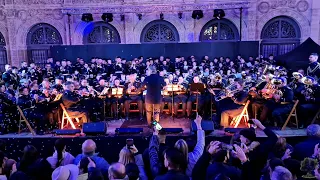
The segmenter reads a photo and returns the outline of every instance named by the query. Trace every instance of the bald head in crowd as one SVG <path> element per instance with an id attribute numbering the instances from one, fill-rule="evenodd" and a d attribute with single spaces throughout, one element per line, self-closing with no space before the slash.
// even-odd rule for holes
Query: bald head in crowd
<path id="1" fill-rule="evenodd" d="M 117 179 L 125 179 L 126 177 L 125 166 L 121 163 L 114 163 L 109 167 L 108 171 L 109 177 L 110 180 Z"/>
<path id="2" fill-rule="evenodd" d="M 320 125 L 316 124 L 312 124 L 308 126 L 306 130 L 307 131 L 307 135 L 310 137 L 315 137 L 320 138 Z"/>
<path id="3" fill-rule="evenodd" d="M 89 139 L 85 141 L 82 145 L 82 153 L 86 155 L 90 155 L 89 156 L 94 154 L 96 149 L 96 143 L 91 139 Z"/>

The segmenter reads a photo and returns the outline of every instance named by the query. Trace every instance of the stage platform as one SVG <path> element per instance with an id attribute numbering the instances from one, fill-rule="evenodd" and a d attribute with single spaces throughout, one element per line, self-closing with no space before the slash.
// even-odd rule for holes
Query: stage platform
<path id="1" fill-rule="evenodd" d="M 86 136 L 82 137 L 76 136 L 59 136 L 51 134 L 33 136 L 29 133 L 13 134 L 0 135 L 0 139 L 6 141 L 6 149 L 10 158 L 18 159 L 21 157 L 24 146 L 31 144 L 35 146 L 40 152 L 42 157 L 46 157 L 51 156 L 54 150 L 53 147 L 55 140 L 59 138 L 63 138 L 68 142 L 67 151 L 71 152 L 74 155 L 81 153 L 81 144 L 87 139 L 93 139 L 97 145 L 97 152 L 108 160 L 108 162 L 114 162 L 118 160 L 118 155 L 120 151 L 124 146 L 127 138 L 133 138 L 136 146 L 141 153 L 148 147 L 150 138 L 152 134 L 151 130 L 147 126 L 146 120 L 142 121 L 133 117 L 130 121 L 116 120 L 108 121 L 107 134 L 103 136 Z M 169 115 L 161 118 L 160 124 L 165 128 L 183 128 L 183 133 L 167 135 L 166 144 L 173 146 L 176 141 L 181 138 L 187 140 L 193 139 L 196 144 L 196 137 L 190 130 L 191 120 L 182 118 L 173 120 Z M 289 129 L 283 131 L 275 130 L 276 134 L 283 137 L 286 137 L 288 142 L 293 145 L 307 138 L 305 129 Z M 221 130 L 215 130 L 206 136 L 206 144 L 210 143 L 210 141 L 216 140 L 229 143 L 232 135 Z M 140 134 L 133 134 L 119 135 L 115 134 L 115 128 L 142 128 L 145 130 Z M 257 131 L 258 140 L 263 141 L 266 137 L 263 131 Z"/>

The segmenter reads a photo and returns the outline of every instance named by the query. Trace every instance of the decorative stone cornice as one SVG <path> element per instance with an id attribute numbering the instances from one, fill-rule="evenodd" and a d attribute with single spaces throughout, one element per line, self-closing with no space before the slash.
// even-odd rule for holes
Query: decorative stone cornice
<path id="1" fill-rule="evenodd" d="M 249 2 L 236 2 L 234 3 L 224 3 L 214 4 L 210 3 L 206 4 L 181 4 L 159 5 L 149 5 L 145 6 L 137 5 L 118 5 L 105 7 L 101 6 L 97 7 L 77 7 L 73 6 L 69 8 L 65 6 L 62 11 L 65 14 L 78 14 L 89 13 L 98 14 L 106 12 L 115 13 L 141 13 L 164 12 L 174 12 L 185 11 L 202 10 L 207 11 L 205 10 L 222 9 L 231 9 L 243 7 L 244 8 L 249 8 L 250 4 Z"/>

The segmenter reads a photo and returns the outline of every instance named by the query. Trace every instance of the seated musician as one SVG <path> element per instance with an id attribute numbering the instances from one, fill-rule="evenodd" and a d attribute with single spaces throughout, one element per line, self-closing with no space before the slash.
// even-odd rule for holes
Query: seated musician
<path id="1" fill-rule="evenodd" d="M 266 102 L 268 97 L 265 96 L 271 87 L 271 80 L 273 77 L 273 75 L 272 74 L 268 74 L 264 76 L 260 79 L 254 87 L 250 88 L 249 95 L 250 93 L 251 99 L 251 105 L 249 108 L 250 117 L 251 117 L 255 118 L 256 116 L 259 117 L 258 114 Z"/>
<path id="2" fill-rule="evenodd" d="M 63 84 L 62 86 L 63 81 L 63 77 L 57 76 L 55 79 L 55 84 L 53 85 L 53 89 L 54 88 L 59 92 L 63 92 Z"/>
<path id="3" fill-rule="evenodd" d="M 110 100 L 111 104 L 111 109 L 113 117 L 113 118 L 118 119 L 120 114 L 120 117 L 122 112 L 124 100 L 124 87 L 125 86 L 121 85 L 121 81 L 119 79 L 115 79 L 114 81 L 114 85 L 113 87 L 109 89 L 109 96 L 111 96 Z M 118 88 L 118 90 L 117 94 L 122 90 L 122 95 L 113 95 L 111 94 L 112 88 Z"/>
<path id="4" fill-rule="evenodd" d="M 283 116 L 289 114 L 292 109 L 293 105 L 292 100 L 293 102 L 293 97 L 294 97 L 292 89 L 287 86 L 287 82 L 285 78 L 274 78 L 271 82 L 275 87 L 270 95 L 271 98 L 264 105 L 260 116 L 260 120 L 264 123 L 267 119 L 268 118 L 268 114 L 272 114 L 272 118 L 279 126 L 279 124 L 283 124 L 284 122 Z"/>
<path id="5" fill-rule="evenodd" d="M 100 93 L 99 97 L 102 99 L 97 101 L 97 102 L 101 108 L 102 115 L 104 116 L 103 111 L 104 112 L 106 112 L 106 113 L 110 112 L 111 104 L 109 97 L 108 98 L 107 94 L 100 94 L 106 89 L 104 88 L 108 88 L 108 83 L 105 79 L 104 77 L 100 77 L 98 80 L 98 85 L 96 85 L 94 89 L 99 93 Z M 112 114 L 107 114 L 110 115 Z M 105 108 L 105 110 L 103 109 Z M 106 117 L 102 117 L 104 118 Z M 104 106 L 105 104 L 105 107 Z"/>
<path id="6" fill-rule="evenodd" d="M 10 111 L 14 105 L 14 103 L 11 98 L 9 94 L 6 93 L 6 87 L 4 83 L 1 83 L 0 86 L 0 135 L 9 133 L 8 132 L 9 127 L 10 119 L 14 117 L 7 117 L 8 113 L 10 113 Z"/>
<path id="7" fill-rule="evenodd" d="M 140 82 L 137 82 L 136 79 L 136 74 L 131 74 L 129 77 L 129 82 L 125 84 L 125 91 L 127 95 L 125 102 L 125 108 L 126 120 L 130 119 L 129 118 L 129 113 L 130 103 L 134 102 L 138 104 L 138 107 L 140 116 L 140 120 L 144 119 L 143 118 L 142 114 L 143 110 L 143 104 L 141 96 L 141 93 L 138 88 L 140 87 Z"/>
<path id="8" fill-rule="evenodd" d="M 43 114 L 42 109 L 40 106 L 36 106 L 36 104 L 39 100 L 39 96 L 36 94 L 33 95 L 33 97 L 31 97 L 29 92 L 29 88 L 25 87 L 23 88 L 22 89 L 21 95 L 18 99 L 18 103 L 16 104 L 20 107 L 24 114 L 26 118 L 30 123 L 36 130 L 36 133 L 40 135 L 43 135 L 45 130 L 44 129 L 45 124 L 46 124 L 44 120 L 44 112 Z"/>
<path id="9" fill-rule="evenodd" d="M 182 104 L 182 117 L 185 117 L 186 114 L 187 100 L 188 99 L 187 94 L 188 85 L 184 80 L 183 76 L 179 76 L 178 78 L 178 82 L 176 84 L 180 86 L 180 88 L 179 86 L 180 91 L 175 93 L 177 94 L 174 97 L 174 115 L 177 116 L 178 112 L 177 113 L 179 105 L 181 102 Z"/>
<path id="10" fill-rule="evenodd" d="M 164 89 L 167 87 L 167 86 L 172 84 L 172 82 L 170 82 L 169 76 L 168 78 L 164 78 L 164 83 L 165 81 L 166 85 L 164 88 L 163 92 L 163 96 L 161 106 L 160 112 L 162 113 L 165 105 L 167 103 L 169 111 L 170 116 L 172 113 L 172 98 L 171 93 L 170 93 Z"/>
<path id="11" fill-rule="evenodd" d="M 84 109 L 85 108 L 78 105 L 78 104 L 80 101 L 81 100 L 79 95 L 74 92 L 75 87 L 74 86 L 73 82 L 72 82 L 69 81 L 65 83 L 65 90 L 62 96 L 62 102 L 66 109 L 68 114 L 72 117 L 76 117 L 81 118 L 82 122 L 84 123 L 88 122 L 88 118 L 89 118 L 87 111 Z"/>
<path id="12" fill-rule="evenodd" d="M 192 110 L 192 104 L 197 102 L 198 103 L 197 105 L 197 112 L 201 112 L 203 104 L 203 101 L 204 99 L 201 93 L 202 92 L 190 91 L 190 95 L 187 102 L 187 115 L 190 119 Z M 191 85 L 194 84 L 199 84 L 203 85 L 204 89 L 205 88 L 205 84 L 201 83 L 200 80 L 199 76 L 194 76 L 193 78 L 193 82 L 190 86 L 189 88 L 191 88 Z M 197 95 L 198 93 L 198 97 Z M 197 101 L 198 99 L 198 102 Z"/>
<path id="13" fill-rule="evenodd" d="M 207 88 L 208 92 L 206 92 L 205 105 L 205 111 L 207 116 L 210 115 L 211 117 L 212 105 L 216 107 L 216 103 L 214 100 L 214 96 L 222 90 L 225 86 L 222 80 L 223 80 L 221 75 L 218 73 L 214 74 L 210 74 L 207 81 Z"/>
<path id="14" fill-rule="evenodd" d="M 228 92 L 227 91 L 226 96 L 230 98 L 233 102 L 228 103 L 228 105 L 221 113 L 221 119 L 220 126 L 223 128 L 225 128 L 229 126 L 230 121 L 230 117 L 231 119 L 241 114 L 242 111 L 246 102 L 248 99 L 248 95 L 247 91 L 244 90 L 244 83 L 242 79 L 238 78 L 236 78 L 233 85 L 236 86 L 236 91 L 231 93 L 232 92 Z"/>
<path id="15" fill-rule="evenodd" d="M 301 122 L 300 120 L 300 124 L 304 127 L 311 123 L 315 115 L 320 109 L 320 87 L 313 77 L 307 76 L 301 80 L 304 85 L 298 92 L 300 93 L 299 99 L 299 103 L 297 109 L 298 118 L 299 117 L 304 117 L 299 119 L 304 120 Z"/>

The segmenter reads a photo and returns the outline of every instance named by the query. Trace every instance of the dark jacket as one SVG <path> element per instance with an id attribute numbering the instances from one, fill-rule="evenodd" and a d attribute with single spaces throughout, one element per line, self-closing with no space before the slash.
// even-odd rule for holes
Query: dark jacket
<path id="1" fill-rule="evenodd" d="M 224 163 L 219 162 L 215 162 L 212 164 L 208 166 L 206 174 L 206 179 L 209 180 L 214 179 L 217 175 L 222 174 L 226 175 L 228 177 L 232 180 L 239 180 L 241 177 L 241 171 L 237 168 L 233 166 L 230 166 Z"/>
<path id="2" fill-rule="evenodd" d="M 304 158 L 309 157 L 313 155 L 315 145 L 319 143 L 320 143 L 320 138 L 312 137 L 311 137 L 306 140 L 295 145 L 294 150 L 292 154 L 292 158 L 296 159 L 297 160 L 302 161 Z"/>
<path id="3" fill-rule="evenodd" d="M 211 159 L 211 155 L 206 151 L 204 151 L 202 155 L 197 162 L 194 167 L 192 173 L 192 179 L 195 180 L 199 180 L 206 179 L 206 175 L 207 169 L 209 165 Z"/>
<path id="4" fill-rule="evenodd" d="M 171 170 L 170 169 L 167 173 L 161 176 L 156 177 L 155 180 L 190 180 L 188 176 L 178 171 Z"/>
<path id="5" fill-rule="evenodd" d="M 262 143 L 252 151 L 250 151 L 248 155 L 249 159 L 249 162 L 247 162 L 243 165 L 242 174 L 242 179 L 245 180 L 259 180 L 261 176 L 261 172 L 265 165 L 267 161 L 269 153 L 271 152 L 278 139 L 278 138 L 275 133 L 271 130 L 267 128 L 263 130 L 265 131 L 263 132 L 267 135 L 267 139 L 266 141 Z"/>
<path id="6" fill-rule="evenodd" d="M 78 103 L 80 100 L 80 98 L 73 92 L 66 90 L 63 95 L 62 97 L 62 101 L 66 109 L 71 108 L 76 108 L 77 101 Z"/>
<path id="7" fill-rule="evenodd" d="M 20 163 L 17 164 L 17 170 L 20 171 L 24 172 L 30 179 L 35 180 L 49 180 L 51 179 L 51 175 L 53 171 L 53 170 L 51 167 L 51 166 L 47 160 L 43 159 L 39 159 L 29 165 L 25 166 L 22 167 Z"/>
<path id="8" fill-rule="evenodd" d="M 145 85 L 147 89 L 146 97 L 145 98 L 145 102 L 151 104 L 160 104 L 161 102 L 162 97 L 161 96 L 161 91 L 165 84 L 163 77 L 162 77 L 157 74 L 151 74 L 151 75 L 146 77 L 141 86 L 143 88 Z"/>

